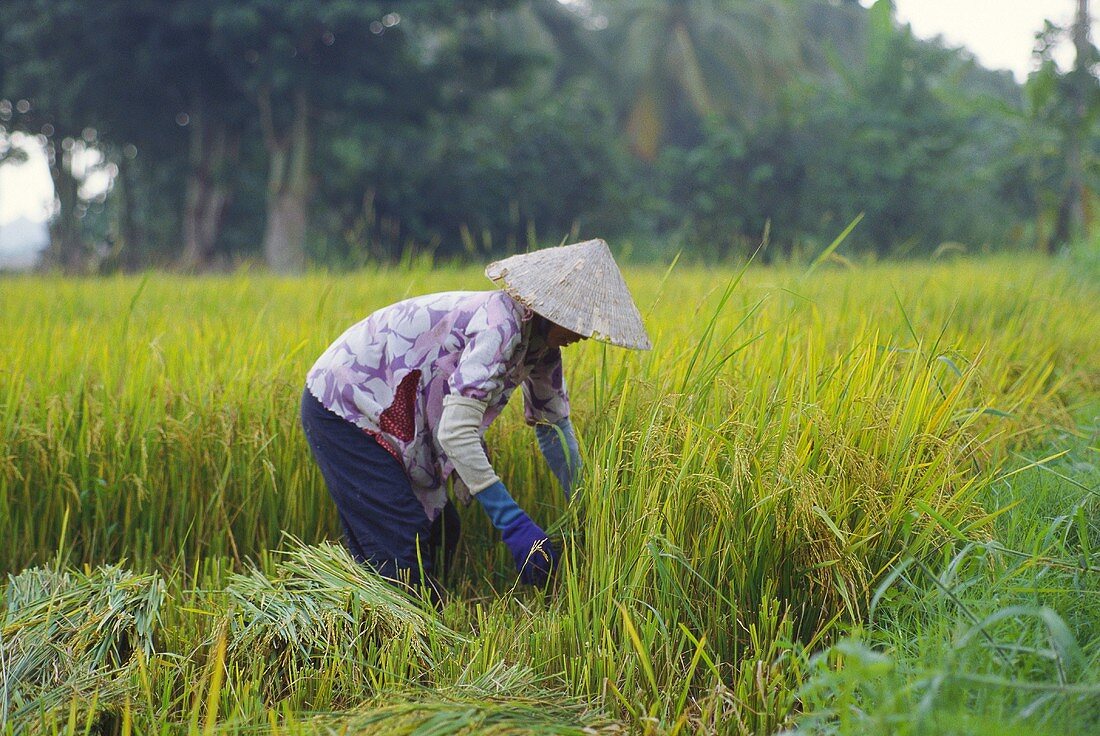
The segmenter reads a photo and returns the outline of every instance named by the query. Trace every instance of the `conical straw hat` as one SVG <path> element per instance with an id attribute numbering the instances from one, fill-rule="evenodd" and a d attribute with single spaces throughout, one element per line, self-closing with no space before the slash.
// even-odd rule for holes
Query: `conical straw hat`
<path id="1" fill-rule="evenodd" d="M 651 345 L 639 312 L 605 241 L 599 238 L 575 244 L 549 248 L 514 256 L 488 264 L 485 274 L 513 298 L 549 320 L 581 335 L 623 347 L 637 349 L 650 349 Z"/>

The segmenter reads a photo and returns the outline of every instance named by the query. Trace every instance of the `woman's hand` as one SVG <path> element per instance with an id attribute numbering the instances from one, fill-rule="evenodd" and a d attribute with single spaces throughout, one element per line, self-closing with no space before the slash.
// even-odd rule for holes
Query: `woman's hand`
<path id="1" fill-rule="evenodd" d="M 498 481 L 490 486 L 478 492 L 475 496 L 484 508 L 494 526 L 501 531 L 503 539 L 512 555 L 522 583 L 541 586 L 546 584 L 559 560 L 558 553 L 553 547 L 544 531 L 515 503 L 502 482 Z"/>
<path id="2" fill-rule="evenodd" d="M 503 540 L 511 551 L 521 582 L 541 587 L 546 585 L 559 563 L 559 556 L 544 531 L 524 513 L 502 530 Z"/>

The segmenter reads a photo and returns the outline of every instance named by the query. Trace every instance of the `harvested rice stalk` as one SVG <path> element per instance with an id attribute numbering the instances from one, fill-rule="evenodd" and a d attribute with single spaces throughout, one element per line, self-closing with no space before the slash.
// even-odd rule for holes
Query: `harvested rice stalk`
<path id="1" fill-rule="evenodd" d="M 10 577 L 4 598 L 4 612 L 0 629 L 0 728 L 11 727 L 16 733 L 29 728 L 33 722 L 77 699 L 95 704 L 90 707 L 102 710 L 112 709 L 130 689 L 130 679 L 126 676 L 135 651 L 140 649 L 147 657 L 154 652 L 154 638 L 165 596 L 165 585 L 157 574 L 140 575 L 112 566 L 99 568 L 89 574 L 38 567 Z"/>
<path id="2" fill-rule="evenodd" d="M 462 638 L 443 624 L 433 611 L 426 610 L 358 563 L 341 546 L 327 543 L 309 547 L 294 539 L 270 578 L 258 569 L 231 576 L 225 591 L 230 598 L 229 647 L 230 659 L 239 663 L 259 657 L 269 674 L 291 679 L 297 674 L 338 669 L 355 673 L 400 651 L 400 659 L 416 664 L 411 675 L 429 670 L 434 662 L 432 643 L 453 644 Z M 270 677 L 267 681 L 272 685 L 280 677 Z"/>
<path id="3" fill-rule="evenodd" d="M 444 695 L 434 695 L 427 699 L 398 702 L 389 702 L 354 713 L 344 714 L 337 719 L 326 717 L 318 720 L 317 732 L 332 734 L 355 733 L 383 733 L 398 736 L 430 733 L 439 736 L 463 735 L 558 736 L 593 736 L 628 733 L 627 727 L 579 704 L 562 704 L 562 697 L 546 695 L 536 698 L 515 698 L 491 700 Z"/>

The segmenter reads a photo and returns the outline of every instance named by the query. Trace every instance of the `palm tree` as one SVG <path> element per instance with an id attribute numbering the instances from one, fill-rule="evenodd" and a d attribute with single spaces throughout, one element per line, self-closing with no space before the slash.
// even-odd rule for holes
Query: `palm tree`
<path id="1" fill-rule="evenodd" d="M 1085 201 L 1087 197 L 1085 174 L 1087 168 L 1085 139 L 1096 117 L 1097 80 L 1091 70 L 1097 60 L 1097 51 L 1089 39 L 1090 19 L 1088 0 L 1077 0 L 1075 18 L 1070 31 L 1076 54 L 1075 63 L 1066 80 L 1068 113 L 1066 126 L 1065 162 L 1067 182 L 1059 209 L 1054 233 L 1049 248 L 1086 236 Z"/>
<path id="2" fill-rule="evenodd" d="M 497 14 L 497 23 L 512 42 L 543 61 L 543 73 L 535 80 L 535 87 L 549 94 L 557 93 L 572 80 L 583 78 L 609 85 L 613 76 L 612 63 L 601 28 L 606 19 L 589 5 L 566 4 L 558 0 L 526 0 L 516 6 Z"/>
<path id="3" fill-rule="evenodd" d="M 797 45 L 790 30 L 793 26 L 790 8 L 785 3 L 754 0 L 622 0 L 609 9 L 609 37 L 619 80 L 623 123 L 633 151 L 644 160 L 653 160 L 663 143 L 686 143 L 704 118 L 713 114 L 747 127 L 774 107 L 783 86 L 797 65 Z"/>

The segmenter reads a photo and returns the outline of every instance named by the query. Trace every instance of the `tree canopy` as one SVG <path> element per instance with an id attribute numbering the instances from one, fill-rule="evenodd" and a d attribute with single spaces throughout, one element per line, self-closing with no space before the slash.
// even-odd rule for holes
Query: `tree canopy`
<path id="1" fill-rule="evenodd" d="M 28 0 L 0 5 L 0 141 L 16 130 L 39 137 L 49 154 L 59 214 L 53 219 L 53 264 L 74 269 L 137 268 L 156 264 L 201 269 L 261 258 L 278 271 L 297 271 L 309 262 L 348 266 L 417 250 L 478 257 L 584 235 L 602 235 L 636 243 L 635 254 L 662 257 L 679 250 L 705 258 L 744 254 L 768 232 L 770 257 L 818 248 L 862 213 L 850 247 L 879 254 L 933 253 L 946 242 L 969 248 L 1049 247 L 1081 234 L 1095 187 L 1096 55 L 1080 18 L 1089 11 L 1083 0 L 1073 27 L 1038 29 L 1041 69 L 1023 86 L 1006 73 L 984 70 L 964 51 L 917 38 L 896 20 L 889 0 L 865 8 L 853 0 L 586 0 L 420 0 L 412 3 L 336 0 L 203 0 L 181 4 L 166 0 Z M 112 188 L 90 201 L 80 185 L 88 161 L 111 170 Z M 1079 62 L 1070 70 L 1059 70 L 1049 51 L 1059 36 L 1074 40 Z"/>

